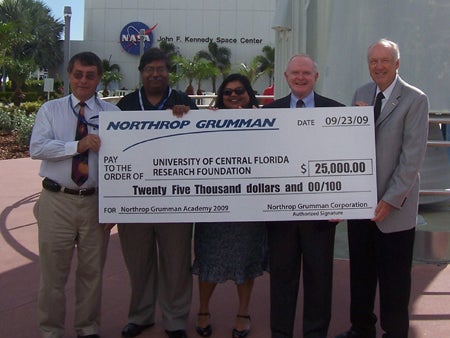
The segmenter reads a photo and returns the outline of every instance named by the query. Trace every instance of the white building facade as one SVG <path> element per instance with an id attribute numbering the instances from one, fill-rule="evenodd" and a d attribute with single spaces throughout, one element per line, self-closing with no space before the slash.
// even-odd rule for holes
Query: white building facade
<path id="1" fill-rule="evenodd" d="M 149 32 L 147 40 L 156 47 L 163 40 L 174 44 L 181 56 L 191 58 L 200 50 L 207 50 L 209 41 L 217 42 L 220 47 L 228 47 L 231 51 L 232 71 L 238 71 L 241 63 L 248 65 L 255 56 L 263 54 L 262 49 L 266 44 L 275 48 L 275 96 L 280 97 L 290 93 L 283 75 L 286 62 L 293 53 L 306 52 L 317 61 L 320 75 L 315 90 L 349 105 L 355 88 L 370 80 L 367 68 L 366 52 L 369 45 L 380 38 L 387 38 L 399 43 L 402 56 L 400 70 L 402 77 L 427 93 L 430 100 L 430 108 L 435 111 L 448 111 L 450 106 L 448 87 L 450 78 L 449 45 L 450 27 L 448 18 L 450 14 L 450 2 L 446 0 L 399 0 L 395 1 L 343 0 L 119 0 L 85 0 L 85 16 L 84 41 L 71 41 L 71 55 L 84 50 L 90 50 L 120 66 L 124 78 L 119 87 L 134 90 L 139 84 L 138 64 L 140 56 L 131 54 L 122 45 L 130 46 L 132 41 L 124 42 L 124 35 L 131 35 L 126 39 L 136 39 L 138 25 L 145 25 Z M 269 83 L 269 77 L 263 76 L 253 86 L 260 94 Z M 211 81 L 202 81 L 202 90 L 212 91 Z M 187 84 L 184 80 L 177 87 L 183 90 Z M 217 86 L 222 81 L 219 76 Z"/>
<path id="2" fill-rule="evenodd" d="M 271 28 L 276 0 L 125 0 L 85 0 L 85 16 L 84 41 L 71 41 L 71 55 L 87 50 L 95 52 L 102 59 L 110 59 L 110 62 L 118 64 L 124 77 L 119 88 L 134 89 L 139 85 L 138 65 L 139 61 L 139 44 L 138 37 L 140 28 L 145 28 L 145 48 L 158 47 L 162 40 L 174 44 L 181 56 L 191 58 L 200 50 L 208 50 L 208 43 L 212 41 L 217 43 L 219 47 L 228 47 L 231 51 L 232 71 L 238 71 L 241 63 L 248 65 L 255 56 L 263 54 L 262 49 L 266 44 L 274 47 L 275 32 Z M 259 79 L 254 85 L 256 90 L 261 93 L 268 85 L 270 79 L 266 76 Z M 212 89 L 211 81 L 202 81 L 202 89 L 208 91 Z M 179 89 L 185 89 L 187 83 L 184 81 L 179 84 Z M 218 86 L 222 80 L 219 76 Z"/>

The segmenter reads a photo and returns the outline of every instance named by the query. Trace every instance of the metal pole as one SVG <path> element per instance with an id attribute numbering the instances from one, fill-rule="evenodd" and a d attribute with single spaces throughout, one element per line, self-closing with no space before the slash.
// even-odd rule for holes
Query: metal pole
<path id="1" fill-rule="evenodd" d="M 145 29 L 140 29 L 139 35 L 140 51 L 140 56 L 141 58 L 144 53 L 144 43 Z"/>
<path id="2" fill-rule="evenodd" d="M 69 91 L 69 85 L 68 74 L 66 70 L 66 68 L 69 62 L 70 56 L 70 26 L 71 14 L 72 14 L 70 6 L 65 6 L 64 9 L 65 30 L 64 51 L 64 59 L 63 74 L 64 74 L 63 78 L 64 84 L 63 83 L 64 91 L 64 95 L 68 95 Z"/>
<path id="3" fill-rule="evenodd" d="M 140 59 L 144 53 L 144 41 L 145 29 L 140 29 L 139 33 L 139 37 L 140 51 L 139 53 Z M 139 76 L 138 82 L 140 87 L 142 86 L 142 80 L 139 72 L 138 76 Z"/>

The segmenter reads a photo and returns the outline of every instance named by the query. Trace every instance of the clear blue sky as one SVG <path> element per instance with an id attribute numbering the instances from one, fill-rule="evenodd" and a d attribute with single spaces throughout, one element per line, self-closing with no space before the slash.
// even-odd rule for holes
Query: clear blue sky
<path id="1" fill-rule="evenodd" d="M 84 10 L 85 0 L 40 0 L 50 8 L 55 19 L 60 19 L 64 24 L 64 6 L 71 6 L 72 15 L 70 23 L 70 36 L 71 40 L 83 40 L 84 24 Z M 64 40 L 64 33 L 62 37 Z"/>

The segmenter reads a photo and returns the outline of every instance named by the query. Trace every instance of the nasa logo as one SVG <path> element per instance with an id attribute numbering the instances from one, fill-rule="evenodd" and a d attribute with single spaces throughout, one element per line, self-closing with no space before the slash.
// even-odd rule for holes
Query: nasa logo
<path id="1" fill-rule="evenodd" d="M 142 22 L 131 22 L 124 26 L 120 34 L 120 40 L 122 48 L 127 52 L 134 55 L 140 55 L 140 30 L 144 28 L 143 42 L 144 40 L 144 51 L 151 47 L 153 42 L 153 35 L 152 31 L 156 28 L 157 24 L 150 28 Z"/>

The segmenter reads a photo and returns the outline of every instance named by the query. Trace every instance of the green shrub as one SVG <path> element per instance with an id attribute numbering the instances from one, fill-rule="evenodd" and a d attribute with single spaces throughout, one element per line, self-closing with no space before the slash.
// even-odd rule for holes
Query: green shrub
<path id="1" fill-rule="evenodd" d="M 22 102 L 22 103 L 26 101 L 30 102 L 35 101 L 44 101 L 44 100 L 47 96 L 47 94 L 41 91 L 37 91 L 39 92 L 24 92 L 25 97 L 24 98 Z M 12 98 L 11 99 L 12 101 Z"/>
<path id="2" fill-rule="evenodd" d="M 38 91 L 36 92 L 24 92 L 25 96 L 25 97 L 24 101 L 31 102 L 35 101 L 42 102 L 47 101 L 47 97 L 48 97 L 47 93 L 42 91 Z M 13 102 L 12 101 L 13 92 L 8 91 L 10 92 L 0 92 L 0 102 L 7 103 Z M 55 91 L 55 92 L 50 93 L 50 99 L 53 99 L 58 98 L 63 96 L 63 94 L 59 92 Z"/>
<path id="3" fill-rule="evenodd" d="M 4 86 L 4 90 L 8 92 L 8 91 L 11 92 L 13 91 L 12 81 L 11 80 L 7 80 L 9 81 L 6 81 L 6 85 L 5 83 L 2 83 L 2 86 Z M 2 90 L 3 92 L 3 87 Z"/>
<path id="4" fill-rule="evenodd" d="M 35 120 L 36 113 L 43 102 L 27 102 L 18 107 L 11 104 L 6 105 L 0 104 L 0 131 L 4 133 L 10 133 L 15 132 L 17 143 L 22 146 L 28 146 L 30 139 L 32 130 Z"/>
<path id="5" fill-rule="evenodd" d="M 22 109 L 26 112 L 27 115 L 34 113 L 38 113 L 37 112 L 43 103 L 43 101 L 31 101 L 29 102 L 23 102 L 20 107 Z"/>
<path id="6" fill-rule="evenodd" d="M 26 80 L 23 90 L 24 92 L 29 91 L 36 91 L 34 92 L 42 91 L 44 82 L 43 80 L 31 79 L 27 79 L 29 80 Z"/>
<path id="7" fill-rule="evenodd" d="M 8 103 L 12 101 L 11 100 L 12 92 L 0 92 L 0 101 L 4 103 Z"/>
<path id="8" fill-rule="evenodd" d="M 12 115 L 7 111 L 0 107 L 0 132 L 4 134 L 10 134 L 14 129 L 14 119 Z"/>
<path id="9" fill-rule="evenodd" d="M 31 135 L 35 120 L 36 114 L 32 114 L 28 115 L 22 113 L 22 114 L 17 115 L 15 123 L 16 123 L 15 130 L 17 132 L 16 139 L 19 145 L 26 146 L 28 146 L 30 142 Z"/>

